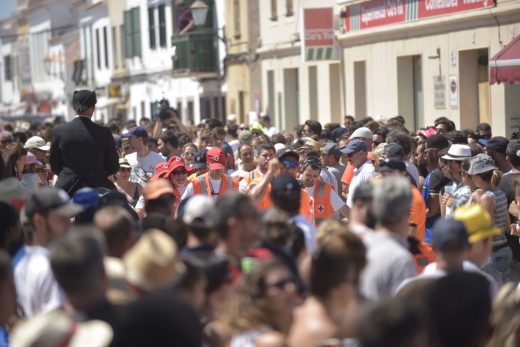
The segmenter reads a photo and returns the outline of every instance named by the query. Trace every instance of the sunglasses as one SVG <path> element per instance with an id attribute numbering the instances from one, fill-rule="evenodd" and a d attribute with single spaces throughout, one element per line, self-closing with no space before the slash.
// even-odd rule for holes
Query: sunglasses
<path id="1" fill-rule="evenodd" d="M 267 287 L 274 287 L 278 289 L 283 290 L 290 284 L 295 284 L 295 281 L 293 277 L 286 277 L 288 278 L 283 278 L 271 284 L 267 284 Z"/>
<path id="2" fill-rule="evenodd" d="M 187 171 L 183 170 L 178 170 L 180 171 L 176 171 L 172 173 L 172 175 L 177 176 L 183 175 L 187 175 Z"/>
<path id="3" fill-rule="evenodd" d="M 132 169 L 128 168 L 121 167 L 119 170 L 119 171 L 124 172 L 130 172 L 131 170 Z"/>
<path id="4" fill-rule="evenodd" d="M 283 162 L 282 160 L 282 165 L 286 168 L 297 168 L 299 164 L 300 163 L 288 160 L 284 160 Z"/>
<path id="5" fill-rule="evenodd" d="M 244 127 L 240 127 L 239 130 L 246 130 L 249 128 Z"/>

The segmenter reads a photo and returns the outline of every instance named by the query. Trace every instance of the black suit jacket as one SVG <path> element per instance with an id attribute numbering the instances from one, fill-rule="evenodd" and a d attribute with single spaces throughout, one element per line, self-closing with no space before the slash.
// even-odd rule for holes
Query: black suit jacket
<path id="1" fill-rule="evenodd" d="M 119 170 L 118 156 L 113 137 L 109 129 L 94 123 L 87 117 L 79 116 L 70 122 L 55 128 L 54 140 L 51 146 L 50 159 L 51 168 L 58 176 L 56 186 L 64 190 L 71 196 L 78 190 L 84 187 L 105 187 L 111 189 L 116 188 L 108 178 Z"/>

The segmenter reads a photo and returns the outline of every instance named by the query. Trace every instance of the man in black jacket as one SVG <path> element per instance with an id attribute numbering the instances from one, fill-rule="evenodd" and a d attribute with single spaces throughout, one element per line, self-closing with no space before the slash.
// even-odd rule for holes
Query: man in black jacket
<path id="1" fill-rule="evenodd" d="M 115 190 L 115 186 L 107 177 L 119 171 L 118 156 L 113 138 L 109 129 L 92 122 L 91 118 L 94 113 L 97 100 L 95 92 L 87 90 L 74 91 L 72 106 L 78 115 L 72 121 L 56 128 L 50 154 L 50 162 L 52 170 L 58 175 L 56 186 L 64 190 L 71 196 L 78 190 L 84 187 L 103 187 Z"/>

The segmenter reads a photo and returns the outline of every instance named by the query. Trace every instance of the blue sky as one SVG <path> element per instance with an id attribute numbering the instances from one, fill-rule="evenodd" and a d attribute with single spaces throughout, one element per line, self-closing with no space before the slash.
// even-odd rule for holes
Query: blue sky
<path id="1" fill-rule="evenodd" d="M 16 6 L 16 0 L 0 0 L 0 20 L 5 18 L 7 17 L 15 10 Z"/>

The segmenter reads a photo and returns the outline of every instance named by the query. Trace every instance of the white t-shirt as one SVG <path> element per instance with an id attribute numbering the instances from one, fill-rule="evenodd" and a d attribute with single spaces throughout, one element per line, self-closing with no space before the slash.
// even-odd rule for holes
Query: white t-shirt
<path id="1" fill-rule="evenodd" d="M 278 130 L 274 127 L 272 126 L 268 128 L 264 128 L 264 134 L 268 136 L 270 138 L 275 134 L 279 133 L 278 132 Z"/>
<path id="2" fill-rule="evenodd" d="M 144 157 L 138 156 L 136 152 L 126 155 L 125 158 L 128 162 L 132 169 L 130 181 L 144 185 L 146 181 L 143 176 L 151 177 L 155 171 L 155 167 L 158 163 L 165 162 L 165 158 L 156 152 L 150 151 L 150 153 Z"/>
<path id="3" fill-rule="evenodd" d="M 23 309 L 26 316 L 31 317 L 38 313 L 47 312 L 63 306 L 65 301 L 65 296 L 55 279 L 50 265 L 49 256 L 49 252 L 46 248 L 39 246 L 24 246 L 25 254 L 16 265 L 14 271 L 14 277 L 18 302 Z"/>
<path id="4" fill-rule="evenodd" d="M 377 176 L 377 174 L 374 169 L 374 166 L 371 161 L 366 161 L 363 165 L 358 168 L 353 171 L 355 171 L 354 176 L 349 187 L 349 192 L 346 205 L 350 208 L 354 207 L 353 206 L 353 194 L 357 186 L 364 182 L 370 182 L 373 178 Z"/>

